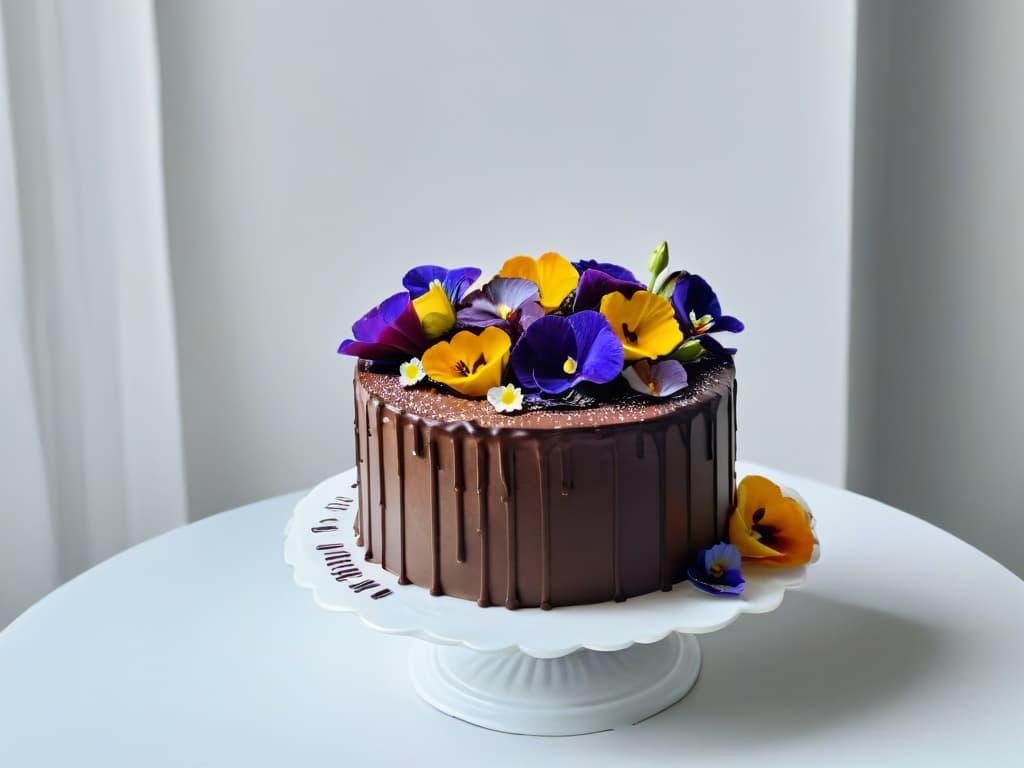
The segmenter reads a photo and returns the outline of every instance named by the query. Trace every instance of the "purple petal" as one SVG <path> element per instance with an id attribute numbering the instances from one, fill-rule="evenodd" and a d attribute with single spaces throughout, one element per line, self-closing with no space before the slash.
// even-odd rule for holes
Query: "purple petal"
<path id="1" fill-rule="evenodd" d="M 697 337 L 698 341 L 707 352 L 711 353 L 735 355 L 737 351 L 736 348 L 725 347 L 708 333 L 704 333 Z"/>
<path id="2" fill-rule="evenodd" d="M 402 291 L 391 296 L 369 311 L 352 325 L 353 336 L 357 339 L 364 341 L 375 341 L 387 326 L 402 313 L 411 300 L 408 292 Z"/>
<path id="3" fill-rule="evenodd" d="M 619 280 L 637 283 L 637 279 L 631 271 L 623 267 L 610 263 L 604 263 L 593 260 L 580 260 L 572 263 L 581 275 L 587 270 L 598 270 Z"/>
<path id="4" fill-rule="evenodd" d="M 505 305 L 514 311 L 527 302 L 539 302 L 539 290 L 536 284 L 529 280 L 520 278 L 499 278 L 492 279 L 485 287 L 485 291 L 495 305 Z"/>
<path id="5" fill-rule="evenodd" d="M 543 306 L 537 301 L 524 303 L 519 309 L 519 324 L 522 330 L 525 330 L 535 321 L 545 316 L 545 312 Z"/>
<path id="6" fill-rule="evenodd" d="M 436 280 L 440 282 L 446 294 L 456 303 L 461 300 L 466 291 L 480 277 L 481 269 L 474 267 L 465 267 L 449 270 L 443 267 L 435 265 L 422 265 L 409 270 L 403 279 L 403 285 L 409 292 L 413 299 L 418 298 L 428 291 L 432 282 Z"/>
<path id="7" fill-rule="evenodd" d="M 618 279 L 596 269 L 587 269 L 581 276 L 576 292 L 574 303 L 574 312 L 587 309 L 593 309 L 599 305 L 603 296 L 613 292 L 621 292 L 628 298 L 645 287 L 638 283 Z"/>
<path id="8" fill-rule="evenodd" d="M 384 344 L 354 340 L 349 339 L 342 342 L 338 349 L 338 353 L 352 356 L 367 360 L 401 362 L 409 359 L 410 355 L 403 350 Z"/>
<path id="9" fill-rule="evenodd" d="M 466 292 L 477 280 L 481 274 L 481 269 L 474 267 L 463 267 L 454 269 L 449 271 L 447 277 L 442 282 L 446 293 L 451 299 L 453 303 L 459 303 Z"/>
<path id="10" fill-rule="evenodd" d="M 739 576 L 738 572 L 726 571 L 720 581 L 692 566 L 688 571 L 688 578 L 696 588 L 709 594 L 725 596 L 739 596 L 743 591 L 746 582 Z"/>
<path id="11" fill-rule="evenodd" d="M 367 313 L 353 325 L 354 340 L 346 340 L 339 346 L 338 353 L 370 360 L 402 360 L 422 353 L 427 348 L 427 341 L 423 333 L 419 318 L 408 293 L 404 291 L 390 297 Z"/>
<path id="12" fill-rule="evenodd" d="M 499 324 L 504 322 L 500 315 L 497 305 L 486 296 L 483 291 L 475 291 L 465 298 L 470 304 L 457 312 L 457 321 L 461 324 L 473 327 L 482 327 Z"/>
<path id="13" fill-rule="evenodd" d="M 598 312 L 586 310 L 569 316 L 568 321 L 574 335 L 577 352 L 577 378 L 599 384 L 606 383 L 613 380 L 621 373 L 624 360 L 624 350 L 621 342 L 612 329 L 608 319 Z"/>
<path id="14" fill-rule="evenodd" d="M 722 314 L 720 305 L 716 295 L 709 284 L 700 275 L 690 274 L 680 278 L 673 293 L 672 303 L 683 316 L 688 319 L 691 311 L 699 318 L 708 315 L 717 320 Z"/>
<path id="15" fill-rule="evenodd" d="M 398 317 L 393 320 L 380 334 L 376 341 L 382 344 L 403 350 L 410 356 L 417 356 L 427 349 L 429 343 L 423 331 L 420 319 L 413 304 L 409 302 Z"/>
<path id="16" fill-rule="evenodd" d="M 429 290 L 431 283 L 435 280 L 443 282 L 449 272 L 446 268 L 434 265 L 422 265 L 409 270 L 403 278 L 403 285 L 409 292 L 413 299 L 419 298 Z"/>
<path id="17" fill-rule="evenodd" d="M 711 332 L 720 331 L 738 333 L 744 330 L 744 324 L 738 319 L 734 317 L 726 315 L 722 315 L 715 321 L 714 325 L 710 330 Z"/>
<path id="18" fill-rule="evenodd" d="M 495 278 L 481 290 L 473 291 L 464 298 L 470 304 L 457 312 L 458 322 L 473 327 L 484 327 L 490 325 L 502 325 L 514 336 L 544 314 L 543 308 L 539 303 L 539 290 L 532 281 L 518 278 Z M 501 317 L 501 304 L 507 307 L 515 314 L 506 319 Z"/>
<path id="19" fill-rule="evenodd" d="M 683 365 L 675 360 L 667 360 L 651 365 L 651 376 L 658 393 L 658 397 L 668 397 L 684 389 L 688 383 L 687 373 Z"/>
<path id="20" fill-rule="evenodd" d="M 539 389 L 548 393 L 560 393 L 571 387 L 573 383 L 573 376 L 565 373 L 563 366 L 568 357 L 578 358 L 575 333 L 566 318 L 552 315 L 543 317 L 533 322 L 516 344 L 511 353 L 511 365 L 516 376 L 524 387 Z"/>

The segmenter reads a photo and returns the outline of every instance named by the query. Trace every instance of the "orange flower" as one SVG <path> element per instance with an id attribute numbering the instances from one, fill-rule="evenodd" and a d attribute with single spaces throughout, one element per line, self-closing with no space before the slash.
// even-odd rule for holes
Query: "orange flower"
<path id="1" fill-rule="evenodd" d="M 795 499 L 784 495 L 780 487 L 763 476 L 751 475 L 743 478 L 737 489 L 737 507 L 729 520 L 729 540 L 740 552 L 745 559 L 765 564 L 786 567 L 804 565 L 812 559 L 816 542 L 809 512 Z"/>

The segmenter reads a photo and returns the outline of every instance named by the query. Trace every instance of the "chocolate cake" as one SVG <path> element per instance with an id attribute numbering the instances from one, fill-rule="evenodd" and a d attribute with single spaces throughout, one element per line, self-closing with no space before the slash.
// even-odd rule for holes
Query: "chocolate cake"
<path id="1" fill-rule="evenodd" d="M 627 398 L 580 409 L 548 408 L 510 414 L 498 412 L 485 400 L 461 397 L 434 389 L 403 386 L 396 375 L 373 372 L 362 362 L 355 375 L 355 422 L 360 496 L 356 532 L 367 559 L 399 575 L 400 582 L 418 584 L 434 593 L 510 608 L 567 606 L 624 599 L 666 589 L 684 579 L 695 554 L 726 538 L 728 517 L 734 502 L 735 478 L 736 382 L 731 354 L 714 350 L 689 366 L 687 388 L 669 399 Z"/>

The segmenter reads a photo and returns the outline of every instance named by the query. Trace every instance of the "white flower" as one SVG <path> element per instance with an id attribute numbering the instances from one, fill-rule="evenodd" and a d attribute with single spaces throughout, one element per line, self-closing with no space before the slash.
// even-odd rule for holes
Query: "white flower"
<path id="1" fill-rule="evenodd" d="M 523 405 L 523 396 L 520 388 L 509 384 L 504 386 L 498 386 L 490 388 L 487 394 L 487 398 L 497 412 L 509 412 L 521 410 Z"/>
<path id="2" fill-rule="evenodd" d="M 415 357 L 405 363 L 402 363 L 399 368 L 401 384 L 406 387 L 410 387 L 415 385 L 425 377 L 425 372 L 422 366 L 420 359 Z"/>

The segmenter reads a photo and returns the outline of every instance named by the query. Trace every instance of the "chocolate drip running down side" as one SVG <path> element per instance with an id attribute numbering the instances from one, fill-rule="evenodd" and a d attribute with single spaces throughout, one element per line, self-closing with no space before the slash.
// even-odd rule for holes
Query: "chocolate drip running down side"
<path id="1" fill-rule="evenodd" d="M 691 385 L 680 398 L 641 404 L 610 404 L 582 410 L 497 414 L 486 401 L 473 401 L 423 388 L 403 390 L 397 377 L 356 369 L 355 384 L 359 509 L 355 525 L 367 558 L 397 574 L 401 583 L 415 583 L 435 593 L 473 600 L 486 607 L 496 599 L 507 608 L 564 606 L 625 599 L 670 587 L 683 579 L 694 554 L 725 538 L 735 487 L 735 376 L 730 358 L 709 361 L 691 374 Z"/>

